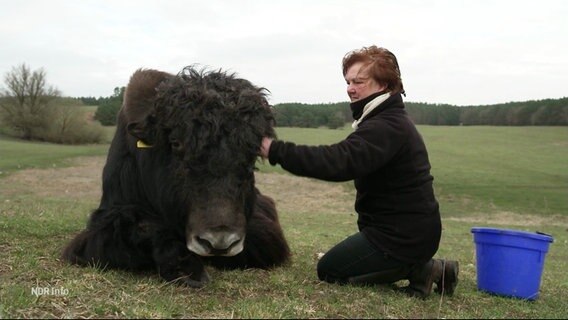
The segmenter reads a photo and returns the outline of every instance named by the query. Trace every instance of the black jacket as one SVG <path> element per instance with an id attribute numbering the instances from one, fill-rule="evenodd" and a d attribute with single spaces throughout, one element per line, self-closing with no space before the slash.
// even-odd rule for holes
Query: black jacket
<path id="1" fill-rule="evenodd" d="M 421 136 L 406 112 L 400 93 L 390 97 L 365 117 L 356 130 L 341 142 L 326 146 L 306 146 L 274 140 L 269 151 L 269 161 L 272 165 L 279 164 L 286 170 L 297 175 L 332 181 L 341 181 L 354 180 L 356 191 L 355 209 L 358 214 L 358 228 L 372 244 L 394 257 L 412 263 L 428 261 L 437 251 L 441 235 L 441 223 L 438 204 L 435 198 L 432 184 L 433 178 L 430 174 L 430 165 L 426 148 Z"/>

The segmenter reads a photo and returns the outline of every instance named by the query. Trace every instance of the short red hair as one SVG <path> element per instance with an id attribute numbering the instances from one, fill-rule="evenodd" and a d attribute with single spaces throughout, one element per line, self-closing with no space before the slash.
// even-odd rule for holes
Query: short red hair
<path id="1" fill-rule="evenodd" d="M 345 76 L 349 68 L 354 64 L 358 62 L 362 62 L 368 67 L 369 75 L 377 82 L 386 86 L 389 92 L 405 94 L 402 82 L 399 66 L 395 55 L 385 48 L 379 47 L 373 45 L 369 47 L 364 47 L 360 49 L 351 51 L 346 54 L 342 60 L 343 75 Z"/>

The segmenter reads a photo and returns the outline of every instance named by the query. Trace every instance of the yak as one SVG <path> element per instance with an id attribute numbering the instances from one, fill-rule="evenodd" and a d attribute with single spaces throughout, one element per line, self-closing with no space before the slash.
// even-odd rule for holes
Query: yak
<path id="1" fill-rule="evenodd" d="M 110 146 L 102 175 L 102 194 L 99 207 L 90 214 L 86 228 L 75 236 L 63 250 L 62 260 L 76 265 L 129 270 L 156 270 L 165 281 L 196 287 L 203 286 L 211 280 L 204 266 L 209 265 L 220 269 L 269 268 L 284 264 L 291 254 L 279 221 L 274 201 L 260 192 L 255 185 L 255 165 L 263 136 L 275 137 L 273 114 L 266 98 L 267 90 L 223 70 L 209 70 L 192 65 L 184 68 L 176 75 L 152 69 L 139 69 L 131 77 L 125 91 L 122 106 L 118 114 L 116 131 Z"/>

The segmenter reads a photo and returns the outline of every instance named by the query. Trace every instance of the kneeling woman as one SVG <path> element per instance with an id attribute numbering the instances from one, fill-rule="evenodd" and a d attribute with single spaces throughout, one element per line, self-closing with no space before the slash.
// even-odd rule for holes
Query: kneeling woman
<path id="1" fill-rule="evenodd" d="M 436 282 L 438 292 L 453 294 L 458 281 L 458 262 L 432 259 L 438 249 L 441 235 L 441 222 L 438 203 L 434 195 L 428 155 L 423 139 L 406 112 L 402 97 L 404 90 L 396 57 L 389 50 L 372 46 L 349 52 L 343 59 L 343 75 L 347 83 L 347 93 L 350 98 L 355 130 L 341 142 L 325 146 L 308 146 L 264 138 L 260 154 L 273 165 L 279 164 L 286 170 L 294 174 L 329 181 L 343 181 L 354 180 L 356 190 L 355 209 L 358 214 L 358 232 L 335 246 L 321 258 L 317 268 L 319 278 L 324 281 L 345 284 L 366 284 L 393 283 L 399 280 L 408 279 L 409 285 L 400 289 L 412 296 L 427 298 Z"/>

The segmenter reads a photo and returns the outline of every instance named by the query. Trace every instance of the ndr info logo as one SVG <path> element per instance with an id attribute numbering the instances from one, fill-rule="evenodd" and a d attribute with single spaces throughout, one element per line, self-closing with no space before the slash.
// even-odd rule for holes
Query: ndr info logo
<path id="1" fill-rule="evenodd" d="M 32 287 L 31 290 L 31 294 L 37 297 L 46 295 L 51 296 L 65 296 L 69 294 L 69 290 L 63 287 Z"/>

